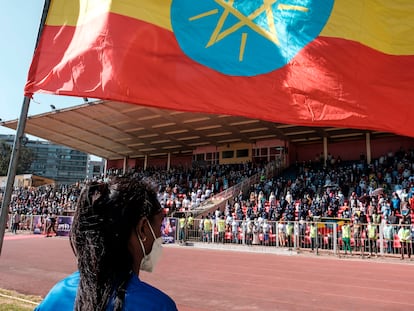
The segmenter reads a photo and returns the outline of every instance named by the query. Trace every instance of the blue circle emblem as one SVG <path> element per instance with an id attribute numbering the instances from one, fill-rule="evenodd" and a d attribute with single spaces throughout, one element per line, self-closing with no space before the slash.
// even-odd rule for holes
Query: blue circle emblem
<path id="1" fill-rule="evenodd" d="M 188 0 L 173 0 L 171 6 L 171 20 L 173 31 L 180 47 L 184 53 L 195 61 L 227 75 L 240 76 L 253 76 L 267 73 L 284 66 L 302 49 L 310 42 L 316 38 L 324 27 L 331 13 L 334 0 L 204 0 L 200 1 Z"/>

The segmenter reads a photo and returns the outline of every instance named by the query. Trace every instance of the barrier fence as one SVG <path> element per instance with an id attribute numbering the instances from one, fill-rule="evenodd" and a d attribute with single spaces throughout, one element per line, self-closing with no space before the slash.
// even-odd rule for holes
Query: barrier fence
<path id="1" fill-rule="evenodd" d="M 9 214 L 7 224 L 7 229 L 11 232 L 24 232 L 36 234 L 47 234 L 48 225 L 50 224 L 50 220 L 48 216 L 42 215 L 20 215 L 20 219 L 17 225 L 14 223 L 12 214 Z M 54 230 L 57 236 L 68 236 L 70 231 L 73 218 L 73 216 L 58 216 L 54 218 L 56 219 L 53 232 Z"/>
<path id="2" fill-rule="evenodd" d="M 241 245 L 239 247 L 246 247 L 259 246 L 297 251 L 308 251 L 317 254 L 321 252 L 336 255 L 349 255 L 365 257 L 377 256 L 408 257 L 413 253 L 414 235 L 414 226 L 410 225 L 379 223 L 381 224 L 352 224 L 348 226 L 346 220 L 336 220 L 319 222 L 287 221 L 237 221 L 194 219 L 190 221 L 180 222 L 179 218 L 169 217 L 164 219 L 162 227 L 162 236 L 165 243 L 184 243 L 191 242 Z M 36 234 L 46 234 L 49 220 L 47 216 L 37 215 L 22 215 L 16 229 L 16 233 L 25 232 Z M 73 216 L 57 216 L 55 226 L 56 236 L 68 236 L 71 229 Z M 7 229 L 13 233 L 13 215 L 9 215 Z"/>
<path id="3" fill-rule="evenodd" d="M 201 219 L 195 219 L 193 223 L 180 228 L 179 222 L 178 218 L 174 222 L 177 226 L 176 239 L 178 243 L 188 242 L 236 244 L 248 247 L 256 245 L 277 248 L 284 248 L 289 250 L 330 253 L 334 255 L 351 255 L 364 257 L 387 256 L 401 257 L 403 252 L 408 257 L 413 253 L 414 229 L 412 225 L 393 225 L 384 223 L 378 224 L 359 224 L 347 226 L 345 221 L 303 222 L 295 221 L 289 222 L 281 221 L 277 222 L 271 221 L 262 222 L 248 221 L 237 221 L 220 224 L 213 219 L 206 227 L 206 221 Z M 400 239 L 400 229 L 406 229 L 405 236 L 409 238 L 405 241 Z"/>

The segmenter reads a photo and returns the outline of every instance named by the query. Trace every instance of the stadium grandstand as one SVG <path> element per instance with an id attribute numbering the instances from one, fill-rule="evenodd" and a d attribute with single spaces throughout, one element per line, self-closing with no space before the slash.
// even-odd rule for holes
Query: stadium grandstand
<path id="1" fill-rule="evenodd" d="M 388 133 L 364 131 L 352 129 L 299 127 L 237 117 L 176 112 L 107 101 L 99 101 L 31 117 L 27 120 L 26 133 L 102 157 L 106 159 L 106 176 L 128 173 L 153 179 L 159 185 L 159 198 L 168 213 L 164 235 L 166 242 L 196 243 L 214 243 L 245 247 L 272 247 L 295 251 L 325 252 L 340 255 L 347 253 L 360 256 L 379 256 L 410 257 L 412 252 L 412 206 L 414 202 L 414 139 Z M 83 181 L 75 185 L 15 188 L 10 206 L 9 228 L 13 228 L 14 214 L 19 214 L 18 229 L 44 233 L 51 215 L 60 219 L 56 224 L 58 234 L 66 234 L 79 190 Z M 2 124 L 13 129 L 18 121 L 7 121 Z"/>

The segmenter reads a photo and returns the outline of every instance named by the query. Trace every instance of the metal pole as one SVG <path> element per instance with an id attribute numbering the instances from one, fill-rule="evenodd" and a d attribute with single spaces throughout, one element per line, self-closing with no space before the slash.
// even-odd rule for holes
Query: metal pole
<path id="1" fill-rule="evenodd" d="M 0 213 L 0 256 L 1 254 L 2 248 L 5 232 L 6 224 L 6 220 L 8 215 L 12 192 L 17 169 L 18 160 L 20 151 L 21 144 L 24 134 L 25 127 L 30 103 L 30 96 L 24 96 L 21 112 L 18 124 L 10 161 L 8 171 L 6 188 L 4 193 L 2 205 Z M 35 49 L 37 48 L 43 28 L 44 27 L 51 0 L 45 0 L 41 19 L 38 34 L 35 45 Z"/>
<path id="2" fill-rule="evenodd" d="M 25 96 L 22 107 L 21 113 L 15 138 L 8 170 L 7 181 L 4 195 L 1 209 L 0 222 L 0 255 L 1 251 L 5 233 L 7 216 L 9 212 L 9 206 L 15 178 L 16 174 L 19 154 L 20 153 L 21 141 L 24 136 L 24 131 L 30 102 L 30 98 Z"/>

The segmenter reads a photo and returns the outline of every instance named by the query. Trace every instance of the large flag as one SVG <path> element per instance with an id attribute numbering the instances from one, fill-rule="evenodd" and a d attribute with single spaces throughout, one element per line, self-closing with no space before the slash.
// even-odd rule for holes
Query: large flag
<path id="1" fill-rule="evenodd" d="M 39 92 L 114 100 L 175 110 L 237 115 L 296 125 L 345 127 L 385 131 L 414 137 L 414 57 L 414 0 L 136 0 L 52 0 L 44 28 L 32 62 L 25 91 L 28 96 Z"/>

